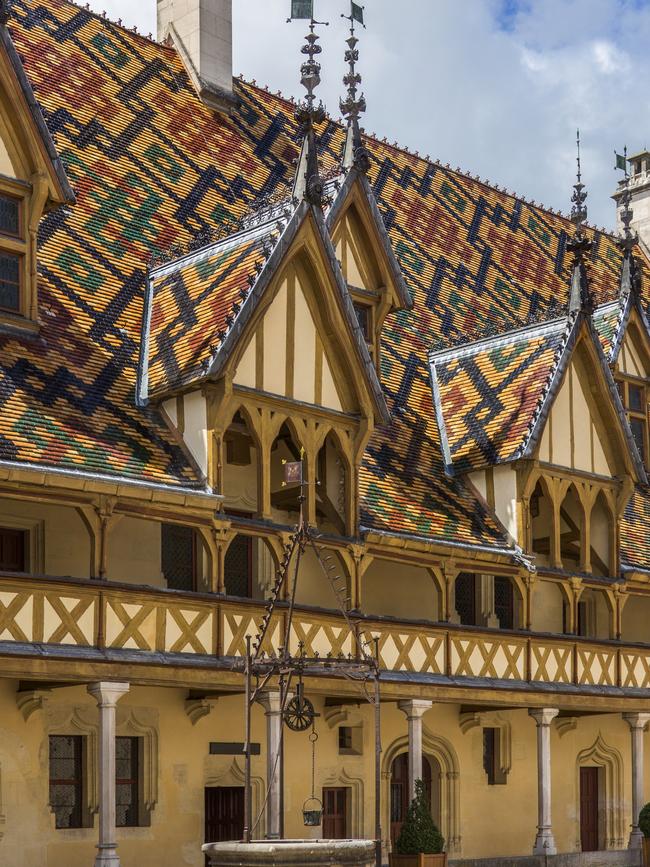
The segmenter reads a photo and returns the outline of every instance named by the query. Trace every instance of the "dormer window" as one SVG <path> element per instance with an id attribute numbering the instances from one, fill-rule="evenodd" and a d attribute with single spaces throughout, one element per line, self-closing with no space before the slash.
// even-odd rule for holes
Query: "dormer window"
<path id="1" fill-rule="evenodd" d="M 356 314 L 360 329 L 367 344 L 372 345 L 372 310 L 370 306 L 359 302 L 354 302 L 354 309 Z"/>
<path id="2" fill-rule="evenodd" d="M 0 309 L 12 313 L 20 313 L 24 264 L 25 258 L 25 241 L 22 235 L 22 201 L 12 196 L 0 195 Z"/>
<path id="3" fill-rule="evenodd" d="M 618 381 L 620 396 L 630 425 L 631 431 L 643 462 L 647 467 L 649 454 L 648 429 L 647 392 L 645 384 L 641 379 L 637 381 L 625 378 Z"/>

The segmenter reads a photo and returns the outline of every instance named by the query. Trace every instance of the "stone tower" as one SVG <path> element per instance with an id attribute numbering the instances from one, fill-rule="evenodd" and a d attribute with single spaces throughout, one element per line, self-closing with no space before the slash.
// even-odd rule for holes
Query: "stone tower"
<path id="1" fill-rule="evenodd" d="M 650 151 L 644 150 L 628 158 L 629 168 L 629 181 L 631 197 L 630 204 L 633 214 L 631 226 L 638 234 L 641 245 L 650 251 Z M 624 227 L 621 220 L 622 202 L 622 197 L 626 181 L 621 180 L 613 197 L 616 203 L 617 213 L 617 227 L 619 231 Z"/>

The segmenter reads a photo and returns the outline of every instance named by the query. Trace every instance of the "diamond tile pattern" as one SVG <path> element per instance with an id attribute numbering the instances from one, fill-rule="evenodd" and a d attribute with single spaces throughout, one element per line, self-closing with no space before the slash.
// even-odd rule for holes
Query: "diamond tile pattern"
<path id="1" fill-rule="evenodd" d="M 56 211 L 43 221 L 40 236 L 41 303 L 42 329 L 37 340 L 0 336 L 0 457 L 174 484 L 194 484 L 193 471 L 154 411 L 135 408 L 134 397 L 149 256 L 241 216 L 257 198 L 285 190 L 298 152 L 292 104 L 244 82 L 237 85 L 240 108 L 231 120 L 214 113 L 199 102 L 174 51 L 127 31 L 64 0 L 15 0 L 9 27 L 79 200 L 69 212 Z M 572 229 L 566 220 L 462 174 L 370 139 L 372 185 L 414 301 L 414 309 L 391 316 L 385 327 L 382 350 L 382 382 L 395 422 L 373 436 L 361 474 L 362 524 L 376 529 L 471 543 L 504 544 L 503 533 L 461 483 L 445 477 L 432 403 L 427 354 L 436 341 L 452 341 L 486 327 L 502 330 L 566 298 L 568 282 L 567 234 Z M 594 244 L 590 263 L 591 285 L 600 304 L 615 297 L 620 257 L 611 237 L 590 230 Z M 150 347 L 157 380 L 176 373 L 165 339 L 173 342 L 183 309 L 171 287 L 159 300 L 157 341 Z M 199 324 L 177 339 L 184 366 L 202 363 L 206 349 Z M 337 124 L 325 122 L 320 141 L 325 169 L 331 168 L 341 153 L 342 131 Z M 238 290 L 236 280 L 215 292 L 216 324 Z"/>
<path id="2" fill-rule="evenodd" d="M 434 399 L 442 417 L 443 432 L 454 468 L 463 471 L 491 465 L 514 458 L 524 442 L 529 425 L 543 397 L 563 343 L 564 322 L 550 333 L 539 334 L 539 328 L 531 328 L 508 339 L 497 338 L 468 347 L 434 356 L 431 366 L 435 372 Z"/>

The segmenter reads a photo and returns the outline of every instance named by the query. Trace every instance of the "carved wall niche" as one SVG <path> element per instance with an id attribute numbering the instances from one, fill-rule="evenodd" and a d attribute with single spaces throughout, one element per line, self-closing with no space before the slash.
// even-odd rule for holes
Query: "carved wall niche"
<path id="1" fill-rule="evenodd" d="M 152 708 L 141 708 L 118 704 L 116 714 L 116 736 L 140 737 L 142 743 L 141 762 L 140 825 L 150 825 L 150 814 L 155 809 L 158 799 L 159 757 L 158 741 L 159 737 L 159 715 L 157 710 Z"/>
<path id="2" fill-rule="evenodd" d="M 204 772 L 204 784 L 205 788 L 216 787 L 243 787 L 245 778 L 243 764 L 234 756 L 230 761 L 228 756 L 206 756 Z M 266 791 L 264 779 L 260 776 L 251 774 L 252 820 L 252 833 L 253 839 L 261 839 L 265 837 L 266 831 L 266 820 L 265 797 Z"/>

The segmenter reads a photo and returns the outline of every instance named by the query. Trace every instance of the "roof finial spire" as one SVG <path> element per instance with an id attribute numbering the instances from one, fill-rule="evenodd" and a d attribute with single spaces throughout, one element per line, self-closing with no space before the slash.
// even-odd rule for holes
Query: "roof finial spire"
<path id="1" fill-rule="evenodd" d="M 621 208 L 620 217 L 623 228 L 622 234 L 618 237 L 617 242 L 623 254 L 619 293 L 621 301 L 625 300 L 631 292 L 635 291 L 639 288 L 640 274 L 633 251 L 638 242 L 638 237 L 631 227 L 633 216 L 633 211 L 630 206 L 632 193 L 630 187 L 630 179 L 628 169 L 627 148 L 625 145 L 622 156 L 615 151 L 616 168 L 624 171 L 623 191 L 620 200 Z"/>
<path id="2" fill-rule="evenodd" d="M 593 312 L 594 305 L 588 281 L 584 257 L 592 248 L 592 243 L 585 234 L 584 227 L 587 217 L 587 211 L 586 204 L 587 194 L 585 186 L 582 182 L 580 146 L 580 133 L 577 129 L 576 143 L 577 147 L 577 180 L 573 187 L 571 219 L 576 228 L 573 238 L 568 241 L 567 248 L 573 255 L 573 260 L 568 313 L 572 314 L 582 312 L 589 315 Z"/>
<path id="3" fill-rule="evenodd" d="M 577 179 L 572 196 L 571 220 L 580 232 L 587 219 L 587 209 L 586 205 L 587 193 L 581 179 L 580 132 L 578 128 L 576 137 L 577 153 Z"/>
<path id="4" fill-rule="evenodd" d="M 346 41 L 348 48 L 345 53 L 345 60 L 349 66 L 349 70 L 342 80 L 347 88 L 346 98 L 340 100 L 340 109 L 348 124 L 343 161 L 343 168 L 348 170 L 354 167 L 365 174 L 370 168 L 370 161 L 368 152 L 363 143 L 359 123 L 359 117 L 366 109 L 366 102 L 363 93 L 358 94 L 358 88 L 362 80 L 361 76 L 356 70 L 356 64 L 359 58 L 359 54 L 357 46 L 359 41 L 355 35 L 355 23 L 360 23 L 365 29 L 364 16 L 364 7 L 351 0 L 351 10 L 350 15 L 340 15 L 350 21 L 350 35 Z"/>
<path id="5" fill-rule="evenodd" d="M 310 25 L 300 52 L 308 58 L 301 64 L 301 82 L 307 92 L 305 99 L 297 105 L 295 116 L 303 135 L 303 141 L 293 188 L 293 197 L 298 200 L 306 200 L 315 205 L 321 205 L 323 196 L 323 182 L 320 176 L 315 129 L 315 125 L 322 122 L 326 116 L 324 107 L 321 101 L 316 105 L 315 90 L 320 83 L 321 64 L 315 58 L 323 51 L 318 42 L 319 38 L 315 31 L 316 25 L 323 24 L 327 26 L 328 22 L 319 22 L 314 19 L 313 0 L 292 0 L 290 21 L 294 19 L 309 19 Z"/>

